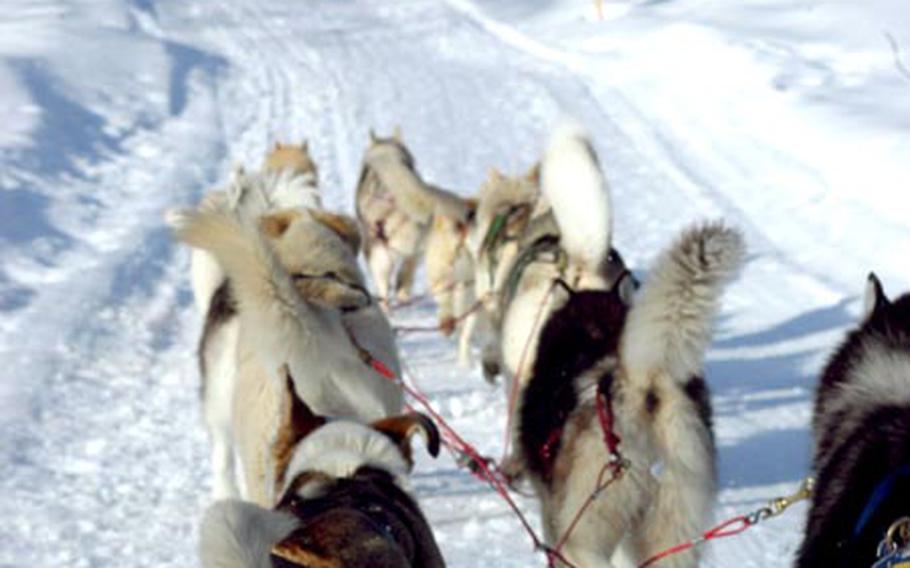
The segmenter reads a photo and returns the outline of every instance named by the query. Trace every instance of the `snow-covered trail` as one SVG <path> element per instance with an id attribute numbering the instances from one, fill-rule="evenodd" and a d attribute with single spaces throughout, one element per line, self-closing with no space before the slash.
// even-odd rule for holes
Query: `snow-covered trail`
<path id="1" fill-rule="evenodd" d="M 817 367 L 856 310 L 864 271 L 874 268 L 905 288 L 910 276 L 898 260 L 910 244 L 905 216 L 884 202 L 906 150 L 853 157 L 876 171 L 875 186 L 854 191 L 834 178 L 843 173 L 844 134 L 803 121 L 778 137 L 759 127 L 764 119 L 789 124 L 804 109 L 800 102 L 775 98 L 750 56 L 767 52 L 767 44 L 724 44 L 716 33 L 661 23 L 661 6 L 639 6 L 645 15 L 619 14 L 608 35 L 577 24 L 582 45 L 561 45 L 499 4 L 423 0 L 284 3 L 231 0 L 193 4 L 174 0 L 16 2 L 0 19 L 0 81 L 0 116 L 15 118 L 0 139 L 0 489 L 0 566 L 195 565 L 195 526 L 209 493 L 207 444 L 199 422 L 194 350 L 200 322 L 189 296 L 186 252 L 175 247 L 160 219 L 165 208 L 195 201 L 239 160 L 255 167 L 271 142 L 310 138 L 329 206 L 349 210 L 369 127 L 383 134 L 399 123 L 425 177 L 465 194 L 475 191 L 490 165 L 518 173 L 536 160 L 548 127 L 561 113 L 576 116 L 591 130 L 615 192 L 617 244 L 635 268 L 645 274 L 648 262 L 679 228 L 695 219 L 722 217 L 745 229 L 752 251 L 747 269 L 726 300 L 708 370 L 716 410 L 722 487 L 717 519 L 754 508 L 770 497 L 793 488 L 807 466 L 809 399 Z M 527 566 L 542 562 L 501 501 L 446 457 L 419 461 L 413 483 L 451 566 Z M 433 334 L 402 337 L 404 358 L 438 407 L 483 452 L 499 456 L 505 412 L 504 393 L 454 365 L 454 346 Z M 665 59 L 680 36 L 701 49 L 694 56 L 725 64 L 753 94 L 743 105 L 769 95 L 768 113 L 738 124 L 737 86 L 700 98 L 698 88 L 656 64 L 633 35 L 641 31 Z M 706 566 L 785 566 L 798 541 L 803 508 L 709 550 Z M 395 315 L 400 322 L 432 322 L 433 306 L 422 304 Z M 833 134 L 834 141 L 811 152 L 794 147 Z M 35 34 L 18 34 L 3 19 L 29 23 Z M 802 67 L 787 62 L 787 80 L 799 85 Z M 573 30 L 557 12 L 558 30 Z M 882 127 L 882 149 L 893 131 Z"/>

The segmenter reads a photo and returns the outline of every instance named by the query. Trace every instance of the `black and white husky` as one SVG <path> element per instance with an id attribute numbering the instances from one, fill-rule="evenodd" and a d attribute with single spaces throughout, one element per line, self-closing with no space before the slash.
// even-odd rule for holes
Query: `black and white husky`
<path id="1" fill-rule="evenodd" d="M 510 241 L 511 258 L 494 281 L 497 312 L 502 314 L 499 330 L 500 361 L 510 380 L 508 387 L 510 401 L 525 387 L 531 375 L 542 327 L 552 313 L 566 301 L 565 289 L 582 290 L 609 290 L 626 271 L 622 258 L 612 247 L 612 219 L 610 190 L 587 134 L 577 124 L 566 122 L 559 125 L 552 134 L 542 160 L 540 170 L 542 200 L 547 202 L 549 210 L 531 217 Z M 516 459 L 510 457 L 504 465 L 508 474 L 515 474 Z"/>
<path id="2" fill-rule="evenodd" d="M 804 568 L 821 566 L 868 567 L 874 563 L 877 547 L 891 524 L 900 517 L 910 516 L 910 293 L 892 302 L 886 297 L 879 281 L 873 273 L 868 280 L 863 318 L 858 327 L 849 333 L 824 370 L 816 395 L 813 428 L 816 445 L 813 465 L 817 478 L 813 501 L 807 522 L 805 539 L 798 555 L 797 566 Z"/>
<path id="3" fill-rule="evenodd" d="M 652 554 L 697 535 L 710 516 L 715 492 L 715 454 L 709 393 L 702 377 L 704 352 L 711 338 L 712 323 L 725 284 L 736 274 L 742 262 L 745 247 L 739 233 L 717 223 L 687 229 L 658 259 L 630 308 L 631 276 L 624 276 L 613 288 L 570 292 L 567 301 L 549 316 L 541 332 L 533 370 L 523 394 L 519 431 L 524 466 L 540 499 L 546 539 L 551 546 L 563 542 L 562 555 L 575 566 L 612 566 L 614 553 L 620 550 L 637 565 Z M 572 531 L 568 532 L 611 457 L 604 437 L 614 435 L 621 440 L 619 451 L 629 463 L 623 474 L 595 499 Z M 696 553 L 688 551 L 663 561 L 669 567 L 689 567 L 697 565 Z M 606 433 L 595 401 L 601 395 L 606 403 L 600 409 L 613 415 L 611 429 Z"/>

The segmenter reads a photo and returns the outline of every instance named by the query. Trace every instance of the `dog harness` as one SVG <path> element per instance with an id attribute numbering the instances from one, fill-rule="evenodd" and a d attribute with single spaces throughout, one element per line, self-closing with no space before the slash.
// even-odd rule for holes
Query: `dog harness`
<path id="1" fill-rule="evenodd" d="M 518 236 L 508 232 L 510 220 L 530 215 L 531 205 L 527 203 L 519 203 L 510 206 L 495 216 L 488 229 L 481 244 L 481 252 L 486 252 L 488 256 L 488 275 L 492 286 L 499 261 L 499 251 L 502 245 L 508 242 L 517 240 Z"/>
<path id="2" fill-rule="evenodd" d="M 894 485 L 899 478 L 906 477 L 910 477 L 910 463 L 890 473 L 877 485 L 859 518 L 853 532 L 853 537 L 857 538 L 870 520 L 873 515 L 878 508 L 890 494 Z"/>
<path id="3" fill-rule="evenodd" d="M 561 278 L 564 273 L 568 262 L 568 258 L 565 252 L 560 246 L 560 238 L 555 235 L 544 235 L 536 240 L 520 254 L 508 276 L 501 300 L 501 305 L 505 306 L 510 304 L 516 294 L 523 275 L 526 268 L 535 262 L 546 260 L 557 266 Z"/>
<path id="4" fill-rule="evenodd" d="M 879 545 L 877 553 L 877 561 L 873 564 L 872 568 L 910 568 L 910 517 L 904 517 L 894 522 L 887 532 L 885 537 Z"/>

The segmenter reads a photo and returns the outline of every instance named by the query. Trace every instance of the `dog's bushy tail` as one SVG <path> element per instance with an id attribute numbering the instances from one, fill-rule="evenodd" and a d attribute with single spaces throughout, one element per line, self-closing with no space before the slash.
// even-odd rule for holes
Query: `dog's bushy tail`
<path id="1" fill-rule="evenodd" d="M 606 258 L 611 246 L 612 228 L 612 212 L 610 191 L 588 136 L 577 123 L 568 121 L 557 126 L 552 134 L 541 164 L 541 184 L 543 193 L 551 206 L 561 233 L 561 244 L 571 258 L 587 266 L 598 267 Z"/>
<path id="2" fill-rule="evenodd" d="M 291 351 L 313 349 L 316 341 L 311 331 L 302 323 L 312 310 L 299 294 L 291 276 L 285 269 L 260 229 L 252 220 L 244 222 L 229 211 L 181 210 L 168 213 L 167 220 L 180 240 L 194 247 L 206 250 L 212 253 L 229 278 L 231 287 L 238 302 L 241 318 L 250 323 L 250 328 L 263 331 L 257 338 L 258 349 L 266 361 L 273 361 L 276 367 L 291 360 Z"/>
<path id="3" fill-rule="evenodd" d="M 660 370 L 681 383 L 701 372 L 704 353 L 711 339 L 712 324 L 724 286 L 738 273 L 744 259 L 745 247 L 741 233 L 720 223 L 711 223 L 689 228 L 657 259 L 628 317 L 622 340 L 623 365 L 634 370 Z"/>
<path id="4" fill-rule="evenodd" d="M 191 246 L 211 252 L 228 275 L 241 307 L 245 305 L 250 308 L 249 312 L 260 312 L 271 313 L 277 308 L 295 313 L 298 309 L 304 309 L 303 303 L 289 275 L 257 226 L 251 222 L 242 222 L 237 216 L 225 211 L 182 210 L 169 212 L 167 220 L 174 230 L 179 239 Z"/>
<path id="5" fill-rule="evenodd" d="M 200 529 L 199 553 L 203 568 L 271 568 L 270 551 L 274 544 L 282 540 L 297 527 L 298 522 L 293 516 L 263 508 L 257 505 L 236 500 L 226 500 L 214 503 L 205 512 Z"/>
<path id="6" fill-rule="evenodd" d="M 628 316 L 621 341 L 620 355 L 629 383 L 630 392 L 642 397 L 657 452 L 663 466 L 658 479 L 658 494 L 645 518 L 644 540 L 650 554 L 691 538 L 704 528 L 712 510 L 715 488 L 714 448 L 708 393 L 701 376 L 704 355 L 711 338 L 712 325 L 724 286 L 736 275 L 743 263 L 745 248 L 742 234 L 719 223 L 713 223 L 689 228 L 659 257 Z M 696 566 L 696 554 L 690 551 L 666 560 L 668 567 Z"/>

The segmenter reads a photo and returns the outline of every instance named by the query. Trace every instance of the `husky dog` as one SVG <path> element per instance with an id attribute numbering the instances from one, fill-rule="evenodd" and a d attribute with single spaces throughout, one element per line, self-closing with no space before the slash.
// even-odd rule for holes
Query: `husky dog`
<path id="1" fill-rule="evenodd" d="M 347 568 L 388 567 L 442 567 L 444 563 L 429 526 L 417 504 L 407 493 L 407 475 L 412 467 L 410 440 L 414 434 L 423 434 L 429 454 L 437 456 L 440 440 L 435 426 L 425 415 L 413 414 L 385 418 L 369 425 L 351 420 L 329 420 L 317 415 L 295 394 L 293 382 L 288 374 L 280 418 L 281 430 L 287 436 L 276 457 L 286 464 L 280 473 L 281 497 L 273 509 L 233 500 L 220 501 L 207 510 L 201 526 L 200 553 L 203 568 L 253 568 L 334 566 Z"/>
<path id="2" fill-rule="evenodd" d="M 611 246 L 612 221 L 609 189 L 590 143 L 580 128 L 570 124 L 562 124 L 554 132 L 541 165 L 542 193 L 551 209 L 528 222 L 522 234 L 509 245 L 515 250 L 510 269 L 501 279 L 497 303 L 502 313 L 501 330 L 501 361 L 510 380 L 509 389 L 510 397 L 524 388 L 533 368 L 540 331 L 551 313 L 565 301 L 565 290 L 607 290 L 625 273 L 625 266 L 621 256 Z M 510 458 L 503 466 L 510 472 L 519 463 Z"/>
<path id="3" fill-rule="evenodd" d="M 212 303 L 219 310 L 210 313 L 200 350 L 206 384 L 204 402 L 207 421 L 213 434 L 213 458 L 218 496 L 236 494 L 233 477 L 233 453 L 236 446 L 245 473 L 246 497 L 268 506 L 273 495 L 266 483 L 265 450 L 274 436 L 275 394 L 267 378 L 285 363 L 298 381 L 297 387 L 317 412 L 371 421 L 400 412 L 402 401 L 401 389 L 363 364 L 359 351 L 364 348 L 396 373 L 400 371 L 393 333 L 385 316 L 372 301 L 355 259 L 359 241 L 354 221 L 316 210 L 294 209 L 265 214 L 254 224 L 228 211 L 202 210 L 175 213 L 170 220 L 181 241 L 212 253 L 229 278 Z"/>
<path id="4" fill-rule="evenodd" d="M 866 290 L 864 315 L 858 327 L 850 332 L 824 369 L 816 395 L 813 428 L 816 445 L 813 468 L 817 477 L 812 505 L 807 521 L 805 540 L 798 554 L 797 565 L 801 568 L 821 566 L 872 566 L 876 559 L 877 547 L 891 524 L 899 518 L 910 515 L 910 292 L 892 302 L 887 298 L 877 277 L 870 273 Z"/>
<path id="5" fill-rule="evenodd" d="M 475 304 L 474 281 L 474 262 L 467 241 L 474 224 L 474 215 L 477 204 L 476 200 L 468 199 L 463 202 L 468 217 L 453 216 L 445 209 L 439 208 L 434 215 L 426 246 L 426 266 L 429 290 L 437 305 L 437 313 L 440 328 L 446 336 L 460 329 L 459 348 L 459 363 L 466 368 L 470 363 L 470 339 L 476 320 L 470 312 Z M 457 321 L 461 317 L 465 321 Z"/>
<path id="6" fill-rule="evenodd" d="M 363 250 L 378 293 L 386 307 L 391 300 L 391 287 L 398 300 L 406 300 L 410 295 L 420 254 L 423 250 L 433 214 L 440 207 L 449 207 L 458 212 L 456 217 L 467 218 L 462 200 L 450 193 L 424 182 L 417 172 L 413 157 L 402 141 L 400 132 L 397 128 L 391 138 L 380 138 L 370 131 L 370 145 L 365 154 L 356 193 L 356 212 L 364 231 Z"/>
<path id="7" fill-rule="evenodd" d="M 205 208 L 228 208 L 251 218 L 271 210 L 294 207 L 322 208 L 318 184 L 318 170 L 309 153 L 308 143 L 304 141 L 300 146 L 277 143 L 273 149 L 266 157 L 261 172 L 246 172 L 242 167 L 236 169 L 226 189 L 211 192 L 204 197 L 199 206 Z M 191 278 L 195 301 L 198 309 L 204 315 L 208 312 L 210 299 L 224 280 L 224 273 L 213 257 L 207 251 L 195 249 L 191 257 Z"/>
<path id="8" fill-rule="evenodd" d="M 611 290 L 595 289 L 574 292 L 548 319 L 542 331 L 531 378 L 523 393 L 519 429 L 523 462 L 541 501 L 545 533 L 550 546 L 563 541 L 562 555 L 576 566 L 611 566 L 611 558 L 622 541 L 636 565 L 654 553 L 695 535 L 710 515 L 715 489 L 715 465 L 709 394 L 702 376 L 703 354 L 710 340 L 712 323 L 723 287 L 740 268 L 745 249 L 740 234 L 720 225 L 707 225 L 686 230 L 658 259 L 633 306 L 629 307 L 633 287 L 627 274 Z M 566 539 L 566 531 L 593 490 L 610 457 L 604 437 L 615 435 L 621 440 L 619 451 L 629 460 L 623 475 L 611 483 L 591 505 Z M 698 563 L 694 552 L 688 551 L 664 560 L 667 566 L 688 567 Z M 612 415 L 612 431 L 604 432 L 595 400 L 600 396 Z M 652 469 L 662 463 L 659 474 Z"/>
<path id="9" fill-rule="evenodd" d="M 471 327 L 476 326 L 482 347 L 482 359 L 484 376 L 491 383 L 501 371 L 499 336 L 502 316 L 499 294 L 519 252 L 519 241 L 532 220 L 541 217 L 548 209 L 545 199 L 541 198 L 539 184 L 540 164 L 535 164 L 525 175 L 511 176 L 505 175 L 495 168 L 491 168 L 485 181 L 480 187 L 473 231 L 469 235 L 468 243 L 475 262 L 475 296 L 483 301 L 482 309 L 467 321 Z"/>

